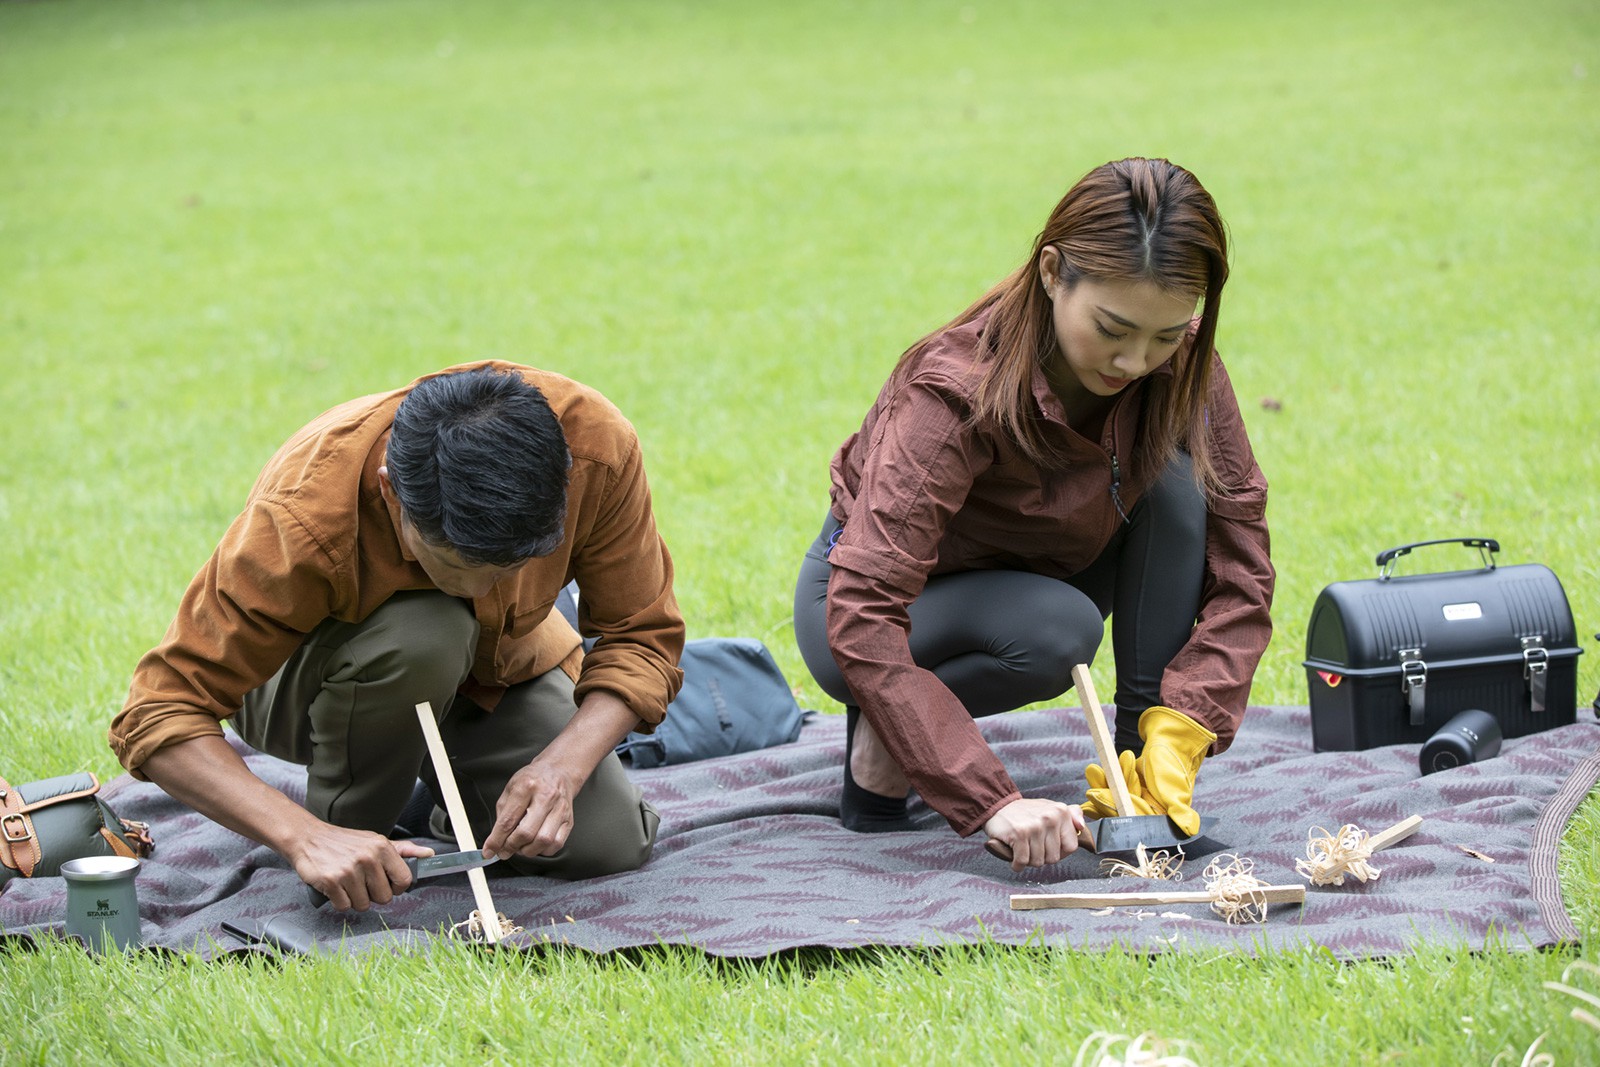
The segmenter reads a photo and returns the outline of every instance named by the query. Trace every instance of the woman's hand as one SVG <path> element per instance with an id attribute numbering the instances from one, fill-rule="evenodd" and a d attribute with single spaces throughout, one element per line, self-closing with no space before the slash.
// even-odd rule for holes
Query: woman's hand
<path id="1" fill-rule="evenodd" d="M 1079 832 L 1085 827 L 1084 818 L 1080 807 L 1043 799 L 1023 798 L 1006 805 L 984 824 L 984 831 L 990 838 L 1004 843 L 1011 851 L 1012 871 L 1019 872 L 1029 867 L 1040 867 L 1055 863 L 1076 850 L 1079 843 Z"/>

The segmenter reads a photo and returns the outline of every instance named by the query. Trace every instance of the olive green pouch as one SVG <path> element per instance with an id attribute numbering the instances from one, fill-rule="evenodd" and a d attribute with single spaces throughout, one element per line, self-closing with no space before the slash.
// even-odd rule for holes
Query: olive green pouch
<path id="1" fill-rule="evenodd" d="M 61 863 L 77 858 L 112 855 L 139 858 L 151 855 L 154 847 L 146 824 L 120 819 L 99 795 L 100 783 L 94 774 L 86 772 L 12 786 L 0 777 L 0 890 L 14 877 L 42 877 L 59 875 Z"/>

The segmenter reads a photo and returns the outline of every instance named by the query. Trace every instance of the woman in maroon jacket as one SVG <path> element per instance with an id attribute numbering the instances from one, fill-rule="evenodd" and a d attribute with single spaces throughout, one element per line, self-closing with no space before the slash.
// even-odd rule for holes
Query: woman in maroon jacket
<path id="1" fill-rule="evenodd" d="M 916 343 L 901 358 L 858 432 L 846 440 L 832 462 L 831 512 L 801 567 L 794 605 L 797 643 L 818 684 L 848 708 L 842 818 L 846 827 L 865 832 L 910 829 L 904 798 L 912 787 L 964 837 L 980 830 L 1010 846 L 1016 869 L 1053 863 L 1075 849 L 1080 808 L 1020 793 L 972 719 L 1058 696 L 1071 686 L 1070 667 L 1091 661 L 1110 615 L 1116 668 L 1117 746 L 1139 814 L 1166 814 L 1190 834 L 1199 826 L 1192 793 L 1201 761 L 1232 743 L 1267 638 L 1273 577 L 1265 518 L 1266 482 L 1253 457 L 1227 375 L 1212 346 L 1228 265 L 1225 231 L 1212 198 L 1190 172 L 1163 160 L 1129 159 L 1096 167 L 1055 207 L 1027 262 L 946 326 Z M 1111 814 L 1100 767 L 1089 767 L 1088 813 Z"/>

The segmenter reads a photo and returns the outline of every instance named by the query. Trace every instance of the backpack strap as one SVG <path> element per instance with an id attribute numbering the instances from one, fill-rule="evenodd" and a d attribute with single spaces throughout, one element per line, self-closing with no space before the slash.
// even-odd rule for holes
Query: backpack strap
<path id="1" fill-rule="evenodd" d="M 19 790 L 0 778 L 0 864 L 30 878 L 44 857 L 31 813 L 54 805 L 96 795 L 100 787 L 97 777 L 87 771 L 82 777 L 88 780 L 87 786 L 54 794 L 31 803 L 26 801 Z"/>
<path id="2" fill-rule="evenodd" d="M 32 822 L 27 813 L 27 808 L 20 793 L 0 777 L 0 864 L 19 872 L 24 877 L 31 877 L 42 856 Z"/>

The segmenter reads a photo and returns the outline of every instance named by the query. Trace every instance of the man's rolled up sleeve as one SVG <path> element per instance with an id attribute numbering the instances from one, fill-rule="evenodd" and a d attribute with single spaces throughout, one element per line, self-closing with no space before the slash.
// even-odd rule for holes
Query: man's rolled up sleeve
<path id="1" fill-rule="evenodd" d="M 333 590 L 326 574 L 338 564 L 311 530 L 284 505 L 257 499 L 236 519 L 209 560 L 191 582 L 161 643 L 140 659 L 133 676 L 127 701 L 110 726 L 107 741 L 120 762 L 136 778 L 145 779 L 139 768 L 156 750 L 198 737 L 222 735 L 221 721 L 239 710 L 245 694 L 268 680 L 299 646 L 307 632 L 333 611 Z"/>
<path id="2" fill-rule="evenodd" d="M 618 695 L 640 719 L 646 733 L 663 720 L 683 681 L 678 665 L 685 638 L 685 625 L 673 591 L 673 562 L 654 521 L 651 496 L 637 440 L 609 486 L 593 530 L 573 562 L 579 589 L 579 631 L 599 641 L 585 654 L 574 694 L 579 703 L 591 690 L 605 689 Z"/>

